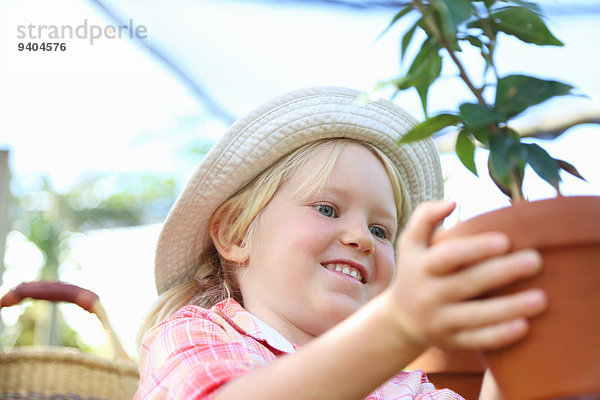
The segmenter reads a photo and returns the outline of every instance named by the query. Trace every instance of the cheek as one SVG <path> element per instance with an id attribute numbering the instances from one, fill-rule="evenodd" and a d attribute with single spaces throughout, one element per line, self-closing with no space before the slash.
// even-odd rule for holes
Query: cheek
<path id="1" fill-rule="evenodd" d="M 324 218 L 319 218 L 310 212 L 302 218 L 298 218 L 286 221 L 286 229 L 280 233 L 286 237 L 283 239 L 288 245 L 296 249 L 302 249 L 311 252 L 327 247 L 327 244 L 331 242 L 334 232 L 331 222 Z"/>
<path id="2" fill-rule="evenodd" d="M 263 220 L 264 226 L 273 227 L 269 229 L 262 229 L 253 242 L 250 258 L 274 264 L 278 268 L 284 265 L 296 264 L 302 260 L 304 263 L 319 257 L 322 251 L 326 248 L 330 237 L 328 225 L 311 214 L 305 215 L 292 214 L 285 218 L 280 216 L 271 220 Z"/>

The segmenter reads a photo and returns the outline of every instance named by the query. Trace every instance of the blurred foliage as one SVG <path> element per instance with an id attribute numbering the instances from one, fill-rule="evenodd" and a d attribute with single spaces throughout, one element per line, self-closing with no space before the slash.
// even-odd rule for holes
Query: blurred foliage
<path id="1" fill-rule="evenodd" d="M 37 279 L 42 280 L 59 280 L 61 261 L 67 257 L 70 251 L 70 239 L 74 234 L 93 229 L 135 226 L 159 222 L 165 218 L 178 190 L 175 179 L 143 173 L 121 173 L 88 176 L 81 179 L 67 191 L 62 193 L 56 190 L 48 177 L 43 177 L 26 186 L 22 183 L 13 182 L 10 216 L 12 229 L 20 232 L 39 249 L 44 258 Z M 47 344 L 62 346 L 84 347 L 77 333 L 66 324 L 57 307 L 53 305 L 49 308 L 48 303 L 36 301 L 29 304 L 19 318 L 16 329 L 12 330 L 14 337 L 2 339 L 2 343 L 18 345 Z"/>
<path id="2" fill-rule="evenodd" d="M 26 346 L 39 343 L 41 339 L 35 335 L 48 335 L 52 333 L 40 331 L 39 326 L 36 330 L 36 324 L 39 324 L 41 320 L 47 319 L 57 308 L 52 309 L 50 304 L 42 301 L 32 301 L 30 305 L 26 307 L 24 313 L 21 315 L 13 337 L 9 342 L 15 346 Z M 66 323 L 63 316 L 57 312 L 54 326 L 58 327 L 54 332 L 57 336 L 54 344 L 61 346 L 79 348 L 87 352 L 93 352 L 80 338 L 79 334 Z"/>

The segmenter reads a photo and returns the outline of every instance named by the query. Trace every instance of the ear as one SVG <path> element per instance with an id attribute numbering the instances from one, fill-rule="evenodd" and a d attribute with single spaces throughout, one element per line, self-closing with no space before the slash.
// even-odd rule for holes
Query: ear
<path id="1" fill-rule="evenodd" d="M 240 264 L 245 264 L 249 258 L 248 250 L 235 243 L 229 243 L 225 238 L 225 232 L 229 228 L 228 224 L 219 219 L 217 215 L 212 217 L 209 223 L 209 232 L 215 247 L 220 255 L 230 261 Z"/>

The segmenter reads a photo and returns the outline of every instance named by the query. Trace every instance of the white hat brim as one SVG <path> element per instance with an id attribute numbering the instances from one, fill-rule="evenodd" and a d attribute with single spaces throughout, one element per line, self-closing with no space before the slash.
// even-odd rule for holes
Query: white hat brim
<path id="1" fill-rule="evenodd" d="M 159 237 L 155 257 L 155 282 L 159 294 L 177 285 L 193 278 L 197 271 L 199 256 L 210 242 L 208 230 L 209 220 L 217 207 L 268 167 L 285 155 L 306 144 L 324 138 L 345 137 L 370 143 L 385 153 L 399 170 L 403 185 L 409 194 L 411 210 L 423 201 L 443 198 L 443 184 L 439 156 L 434 144 L 430 139 L 400 145 L 396 143 L 416 122 L 411 116 L 395 104 L 383 99 L 371 102 L 361 101 L 362 91 L 337 87 L 319 87 L 299 90 L 278 97 L 258 108 L 232 125 L 229 129 L 207 153 L 179 196 L 166 219 Z"/>

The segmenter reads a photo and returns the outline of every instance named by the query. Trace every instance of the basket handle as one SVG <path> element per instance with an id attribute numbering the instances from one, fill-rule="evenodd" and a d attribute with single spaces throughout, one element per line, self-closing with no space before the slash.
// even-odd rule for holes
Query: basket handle
<path id="1" fill-rule="evenodd" d="M 0 298 L 0 308 L 19 304 L 23 300 L 28 298 L 58 302 L 63 301 L 76 304 L 87 311 L 93 313 L 93 306 L 94 302 L 99 301 L 99 297 L 92 291 L 73 285 L 61 282 L 39 281 L 34 282 L 24 282 L 11 289 Z"/>
<path id="2" fill-rule="evenodd" d="M 0 309 L 18 304 L 23 300 L 28 298 L 58 302 L 62 301 L 72 303 L 77 305 L 96 316 L 101 322 L 110 345 L 113 358 L 131 360 L 124 350 L 108 320 L 107 313 L 100 303 L 98 295 L 91 291 L 72 284 L 68 284 L 63 282 L 47 281 L 35 281 L 33 282 L 24 282 L 6 292 L 0 299 Z"/>

